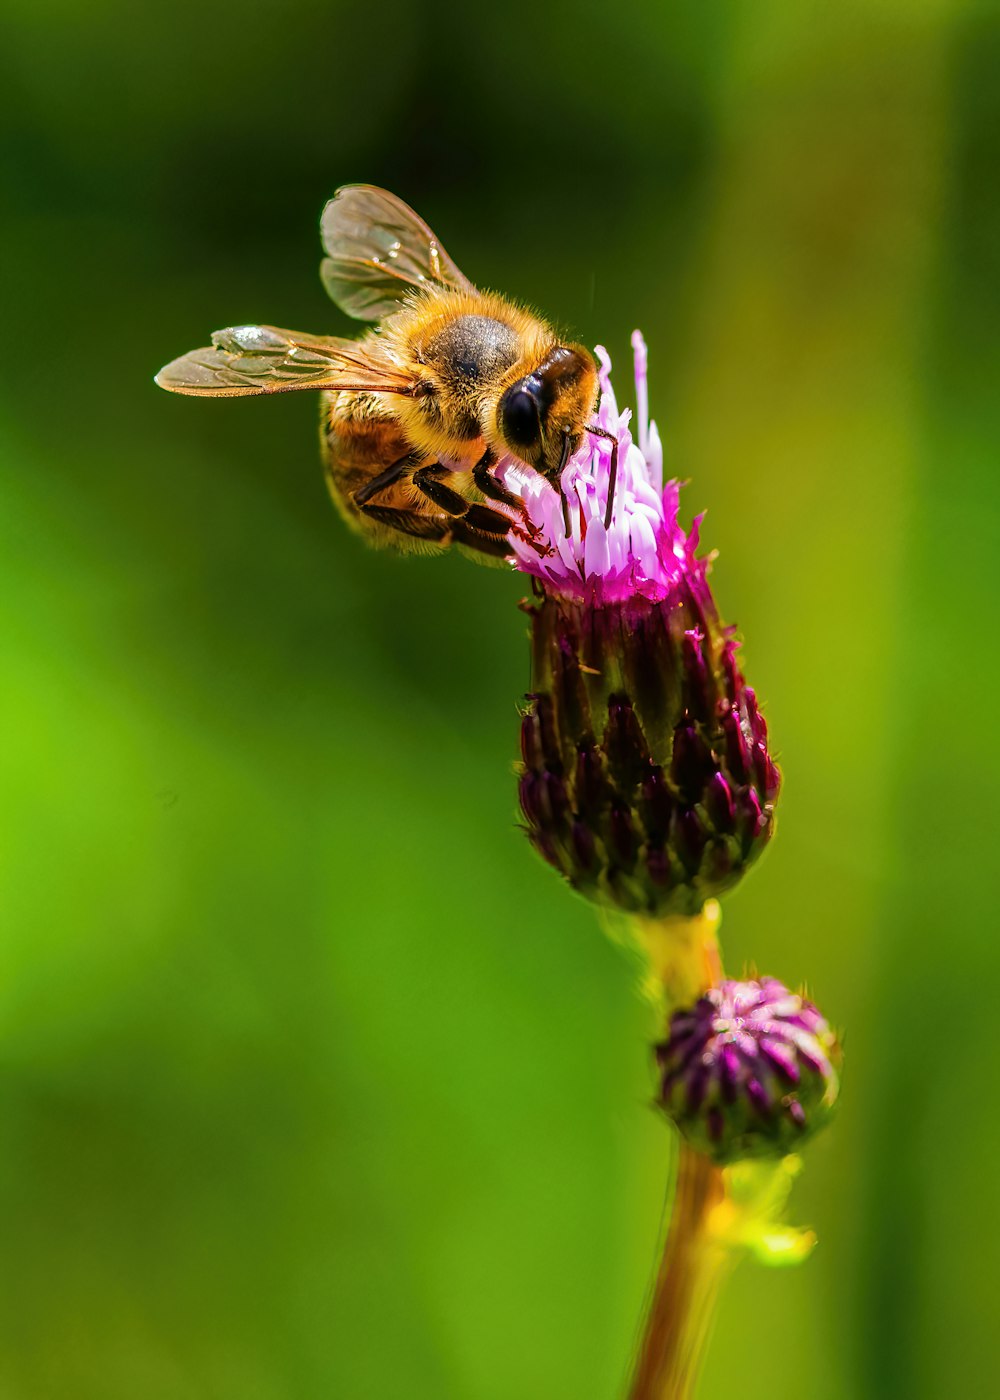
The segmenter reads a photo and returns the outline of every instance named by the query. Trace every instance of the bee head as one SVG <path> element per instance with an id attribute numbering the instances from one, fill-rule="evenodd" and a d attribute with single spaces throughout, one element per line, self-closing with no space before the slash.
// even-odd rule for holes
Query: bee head
<path id="1" fill-rule="evenodd" d="M 497 434 L 507 450 L 555 482 L 569 458 L 579 445 L 596 400 L 598 391 L 597 371 L 593 358 L 583 346 L 556 346 L 533 371 L 510 384 L 501 395 L 497 405 Z"/>

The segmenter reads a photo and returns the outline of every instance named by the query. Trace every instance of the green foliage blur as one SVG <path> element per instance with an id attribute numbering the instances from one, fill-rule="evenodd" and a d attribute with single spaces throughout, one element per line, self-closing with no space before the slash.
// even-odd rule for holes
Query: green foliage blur
<path id="1" fill-rule="evenodd" d="M 518 578 L 457 559 L 403 561 L 365 551 L 325 500 L 311 398 L 201 403 L 160 394 L 151 375 L 214 328 L 248 320 L 346 334 L 317 280 L 319 210 L 341 182 L 383 183 L 417 206 L 473 280 L 517 294 L 612 353 L 627 398 L 629 332 L 639 324 L 650 342 L 652 403 L 689 516 L 702 509 L 721 609 L 738 624 L 786 778 L 775 845 L 724 911 L 726 960 L 807 984 L 846 1036 L 847 1070 L 839 1120 L 811 1149 L 792 1206 L 822 1242 L 797 1275 L 743 1265 L 724 1295 L 703 1400 L 983 1400 L 996 1394 L 1000 1211 L 993 991 L 1000 976 L 997 862 L 998 379 L 1000 32 L 996 8 L 954 0 L 792 5 L 787 0 L 431 7 L 408 4 L 8 0 L 1 23 L 3 180 L 2 569 L 2 934 L 0 957 L 0 1397 L 18 1400 L 609 1400 L 619 1394 L 651 1268 L 670 1165 L 670 1135 L 649 1109 L 651 1021 L 630 966 L 517 832 L 511 771 L 528 660 Z"/>

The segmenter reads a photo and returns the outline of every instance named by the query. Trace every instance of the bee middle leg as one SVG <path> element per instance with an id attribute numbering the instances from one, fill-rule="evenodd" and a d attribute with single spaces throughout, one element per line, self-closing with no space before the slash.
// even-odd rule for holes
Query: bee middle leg
<path id="1" fill-rule="evenodd" d="M 449 470 L 436 463 L 423 467 L 412 475 L 412 483 L 435 504 L 452 517 L 451 527 L 456 539 L 476 547 L 477 537 L 488 537 L 498 548 L 482 551 L 497 553 L 502 543 L 504 555 L 511 552 L 505 537 L 518 526 L 509 516 L 486 505 L 468 500 L 440 479 Z"/>
<path id="2" fill-rule="evenodd" d="M 467 501 L 463 496 L 439 479 L 448 471 L 438 463 L 421 468 L 412 475 L 411 482 L 442 510 L 480 533 L 498 539 L 505 537 L 512 530 L 526 540 L 540 553 L 549 553 L 549 549 L 543 549 L 535 542 L 540 531 L 527 517 L 524 504 L 491 476 L 489 480 L 495 488 L 492 498 L 506 504 L 517 510 L 523 521 L 516 520 L 488 506 Z"/>
<path id="3" fill-rule="evenodd" d="M 413 473 L 411 480 L 413 485 L 442 510 L 452 517 L 462 517 L 466 515 L 471 504 L 458 492 L 444 483 L 440 477 L 449 474 L 447 469 L 436 462 L 425 466 Z"/>

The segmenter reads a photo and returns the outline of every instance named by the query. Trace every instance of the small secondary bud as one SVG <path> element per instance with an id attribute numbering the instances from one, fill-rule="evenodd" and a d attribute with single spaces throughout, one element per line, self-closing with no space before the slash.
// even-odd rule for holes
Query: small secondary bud
<path id="1" fill-rule="evenodd" d="M 838 1095 L 841 1053 L 837 1037 L 814 1005 L 772 977 L 742 982 L 728 980 L 706 992 L 692 1007 L 676 1011 L 670 1018 L 667 1038 L 654 1048 L 660 1078 L 658 1103 L 694 1147 L 721 1163 L 762 1156 L 783 1156 L 827 1122 Z"/>

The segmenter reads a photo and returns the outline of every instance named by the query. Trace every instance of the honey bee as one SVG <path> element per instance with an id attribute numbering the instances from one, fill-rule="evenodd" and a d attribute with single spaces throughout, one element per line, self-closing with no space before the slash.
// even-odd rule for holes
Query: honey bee
<path id="1" fill-rule="evenodd" d="M 341 187 L 324 208 L 320 230 L 326 254 L 320 273 L 328 294 L 349 316 L 380 323 L 358 340 L 303 334 L 264 325 L 235 326 L 212 334 L 212 346 L 187 353 L 161 370 L 155 380 L 164 389 L 188 395 L 247 396 L 311 389 L 322 393 L 321 440 L 328 487 L 344 519 L 372 543 L 435 552 L 453 543 L 484 557 L 509 555 L 508 535 L 512 530 L 535 543 L 536 532 L 519 497 L 498 480 L 494 470 L 503 457 L 513 457 L 541 473 L 559 489 L 559 475 L 585 435 L 612 436 L 588 422 L 600 396 L 596 363 L 585 346 L 562 342 L 546 322 L 502 296 L 477 290 L 462 274 L 428 226 L 400 199 L 372 185 Z M 613 438 L 608 523 L 613 505 L 617 442 Z"/>

